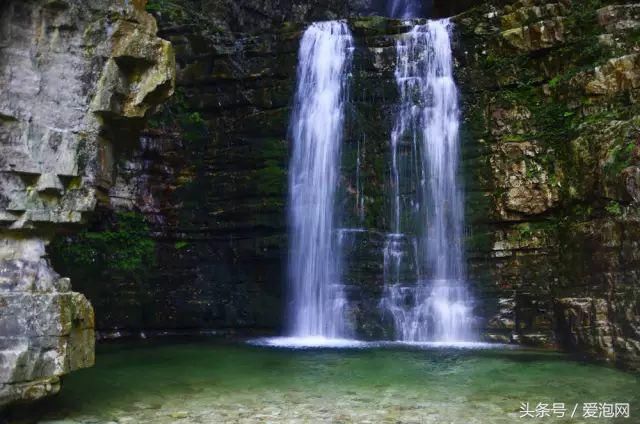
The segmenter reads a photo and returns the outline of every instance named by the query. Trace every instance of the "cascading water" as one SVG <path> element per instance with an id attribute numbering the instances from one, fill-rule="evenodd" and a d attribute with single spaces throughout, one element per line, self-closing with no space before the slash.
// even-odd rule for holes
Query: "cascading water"
<path id="1" fill-rule="evenodd" d="M 380 306 L 393 317 L 397 339 L 404 341 L 467 341 L 473 338 L 471 328 L 471 300 L 466 289 L 463 253 L 463 197 L 457 175 L 459 159 L 458 129 L 459 117 L 457 90 L 453 77 L 452 55 L 450 40 L 450 21 L 439 20 L 416 26 L 397 43 L 397 57 L 396 80 L 401 100 L 391 139 L 391 173 L 393 233 L 388 235 L 384 253 L 385 291 Z"/>
<path id="2" fill-rule="evenodd" d="M 303 35 L 300 48 L 296 92 L 291 128 L 293 143 L 293 152 L 290 168 L 289 194 L 290 232 L 289 275 L 291 287 L 291 297 L 289 315 L 290 335 L 297 337 L 319 337 L 334 338 L 347 336 L 350 330 L 344 315 L 345 297 L 341 281 L 340 264 L 341 258 L 337 233 L 335 207 L 336 189 L 339 181 L 341 144 L 343 135 L 347 83 L 353 48 L 352 37 L 345 22 L 332 21 L 312 24 Z"/>
<path id="3" fill-rule="evenodd" d="M 406 19 L 415 17 L 420 16 L 421 7 L 421 0 L 390 0 L 387 5 L 387 9 L 389 16 L 395 18 Z"/>

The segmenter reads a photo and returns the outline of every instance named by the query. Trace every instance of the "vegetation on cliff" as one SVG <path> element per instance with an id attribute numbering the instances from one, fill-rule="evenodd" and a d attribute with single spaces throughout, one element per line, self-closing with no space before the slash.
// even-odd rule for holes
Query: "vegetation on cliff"
<path id="1" fill-rule="evenodd" d="M 95 221 L 94 225 L 73 235 L 61 236 L 54 240 L 49 247 L 49 252 L 54 267 L 64 275 L 72 276 L 72 280 L 87 280 L 102 281 L 106 277 L 110 279 L 132 279 L 140 282 L 147 276 L 156 265 L 156 244 L 142 215 L 134 212 L 119 212 L 114 214 L 102 214 L 101 219 Z"/>

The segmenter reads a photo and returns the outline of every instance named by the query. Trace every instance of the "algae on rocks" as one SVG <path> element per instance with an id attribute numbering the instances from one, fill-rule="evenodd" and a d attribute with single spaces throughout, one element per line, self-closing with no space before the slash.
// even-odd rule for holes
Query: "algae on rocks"
<path id="1" fill-rule="evenodd" d="M 640 109 L 638 105 L 638 28 L 638 4 L 612 5 L 602 0 L 546 2 L 521 0 L 500 6 L 490 1 L 455 19 L 460 33 L 458 75 L 463 92 L 463 109 L 467 119 L 463 133 L 465 144 L 480 147 L 467 150 L 468 180 L 486 201 L 476 203 L 470 219 L 472 237 L 483 241 L 473 244 L 471 271 L 487 312 L 487 333 L 496 340 L 557 344 L 637 369 L 640 352 L 637 311 L 640 306 L 640 289 L 635 277 L 640 265 L 632 251 L 638 240 L 634 234 L 639 222 L 636 182 L 640 161 L 637 126 Z"/>

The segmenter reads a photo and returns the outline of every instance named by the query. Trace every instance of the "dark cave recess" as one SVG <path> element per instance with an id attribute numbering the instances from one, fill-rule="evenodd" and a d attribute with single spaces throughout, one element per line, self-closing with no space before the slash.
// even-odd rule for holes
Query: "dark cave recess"
<path id="1" fill-rule="evenodd" d="M 456 15 L 465 11 L 477 5 L 478 4 L 477 0 L 433 0 L 426 3 L 433 3 L 432 12 L 432 17 L 436 18 L 440 18 L 445 17 Z"/>

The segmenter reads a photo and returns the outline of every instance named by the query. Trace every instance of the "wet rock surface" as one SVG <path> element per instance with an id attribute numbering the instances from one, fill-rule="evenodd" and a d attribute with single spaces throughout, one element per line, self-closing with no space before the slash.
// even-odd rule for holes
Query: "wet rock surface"
<path id="1" fill-rule="evenodd" d="M 559 344 L 628 366 L 635 366 L 634 342 L 638 340 L 637 228 L 638 182 L 635 5 L 595 1 L 580 6 L 575 2 L 520 1 L 516 2 L 486 2 L 455 17 L 457 77 L 462 92 L 464 173 L 467 203 L 469 284 L 475 292 L 477 327 L 490 340 L 550 346 Z M 177 48 L 178 97 L 144 135 L 131 160 L 119 161 L 115 187 L 109 192 L 112 209 L 139 209 L 149 224 L 149 238 L 157 242 L 158 270 L 145 279 L 103 277 L 105 284 L 82 286 L 99 310 L 98 327 L 138 331 L 144 328 L 279 328 L 283 318 L 286 251 L 286 199 L 289 107 L 295 81 L 297 47 L 307 14 L 293 18 L 285 12 L 257 34 L 248 17 L 233 20 L 237 33 L 205 25 L 197 19 L 199 11 L 175 1 L 179 8 L 154 11 L 160 20 L 161 34 Z M 388 168 L 390 135 L 397 97 L 394 75 L 396 39 L 410 27 L 398 21 L 371 16 L 348 21 L 356 40 L 347 136 L 343 146 L 341 204 L 346 270 L 344 279 L 352 306 L 351 315 L 363 337 L 389 338 L 389 324 L 377 320 L 383 283 L 384 236 L 389 230 Z M 585 322 L 569 299 L 587 299 L 607 310 L 607 340 L 585 336 Z M 599 332 L 600 323 L 588 330 Z"/>
<path id="2" fill-rule="evenodd" d="M 488 335 L 494 339 L 543 344 L 553 343 L 636 369 L 639 309 L 638 262 L 634 250 L 637 243 L 638 204 L 635 198 L 635 171 L 638 161 L 636 54 L 638 49 L 634 19 L 637 4 L 600 1 L 572 2 L 517 1 L 501 7 L 489 4 L 456 18 L 460 36 L 458 59 L 466 124 L 463 133 L 467 159 L 470 273 L 485 314 Z"/>

